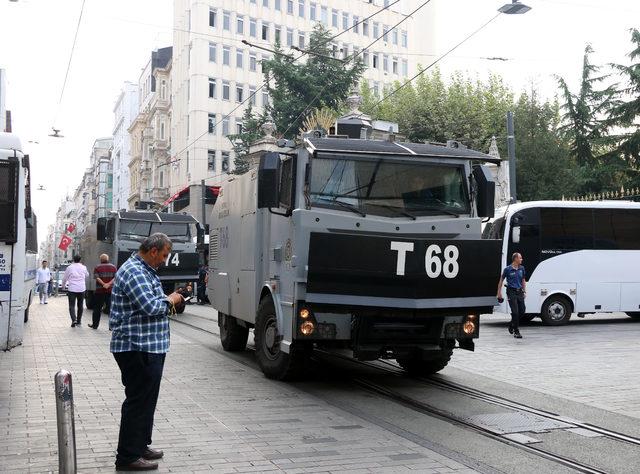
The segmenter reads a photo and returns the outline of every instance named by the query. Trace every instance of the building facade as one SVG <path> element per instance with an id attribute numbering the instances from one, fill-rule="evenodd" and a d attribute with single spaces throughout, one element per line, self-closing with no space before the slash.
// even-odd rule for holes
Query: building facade
<path id="1" fill-rule="evenodd" d="M 138 112 L 138 102 L 139 96 L 138 85 L 130 82 L 125 82 L 113 108 L 114 119 L 112 161 L 113 183 L 113 203 L 112 210 L 127 209 L 130 192 L 130 183 L 129 168 L 131 141 L 128 130 L 132 123 Z"/>
<path id="2" fill-rule="evenodd" d="M 171 136 L 170 131 L 172 114 L 171 87 L 172 47 L 167 47 L 153 52 L 140 77 L 138 85 L 139 91 L 139 105 L 138 112 L 128 129 L 131 142 L 131 157 L 129 162 L 130 190 L 128 197 L 128 206 L 130 210 L 143 203 L 151 203 L 162 204 L 170 195 L 170 156 Z"/>
<path id="3" fill-rule="evenodd" d="M 291 46 L 306 48 L 314 25 L 320 22 L 334 34 L 345 32 L 331 44 L 336 54 L 346 57 L 357 52 L 367 68 L 363 76 L 375 93 L 380 94 L 396 81 L 403 81 L 416 73 L 418 65 L 413 52 L 429 47 L 430 15 L 422 14 L 410 18 L 394 28 L 406 15 L 391 8 L 383 10 L 388 1 L 358 0 L 347 2 L 336 0 L 204 0 L 174 0 L 174 43 L 172 73 L 173 116 L 172 121 L 172 194 L 189 185 L 206 178 L 208 183 L 217 183 L 233 166 L 232 146 L 226 136 L 239 130 L 246 103 L 233 112 L 236 107 L 260 88 L 264 80 L 260 63 L 271 54 L 240 42 L 244 39 L 255 45 L 272 48 L 278 41 L 287 52 Z M 258 112 L 269 100 L 267 93 L 260 91 L 249 101 Z M 366 49 L 377 37 L 382 39 Z M 362 20 L 379 12 L 367 21 Z"/>

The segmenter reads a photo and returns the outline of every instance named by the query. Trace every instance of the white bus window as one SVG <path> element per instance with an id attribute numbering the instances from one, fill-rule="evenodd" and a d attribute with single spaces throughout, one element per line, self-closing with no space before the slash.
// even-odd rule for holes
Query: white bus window
<path id="1" fill-rule="evenodd" d="M 594 245 L 593 240 L 593 214 L 591 209 L 567 208 L 541 208 L 541 216 L 542 236 L 541 243 L 542 249 L 565 250 L 570 250 L 593 249 Z"/>
<path id="2" fill-rule="evenodd" d="M 640 242 L 640 210 L 630 209 L 594 209 L 595 235 L 595 248 L 600 249 L 623 250 L 640 250 Z"/>

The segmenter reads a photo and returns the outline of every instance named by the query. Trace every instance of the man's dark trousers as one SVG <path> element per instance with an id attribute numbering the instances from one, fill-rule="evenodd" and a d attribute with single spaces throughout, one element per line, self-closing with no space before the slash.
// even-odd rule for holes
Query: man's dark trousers
<path id="1" fill-rule="evenodd" d="M 122 381 L 125 388 L 125 400 L 122 405 L 121 414 L 121 420 L 116 461 L 117 466 L 129 464 L 141 458 L 147 447 L 151 445 L 154 415 L 158 397 L 163 370 L 165 355 L 145 352 L 131 351 L 129 352 L 115 352 L 114 356 L 120 368 Z"/>
<path id="2" fill-rule="evenodd" d="M 507 296 L 509 304 L 511 311 L 512 320 L 511 321 L 511 326 L 515 330 L 519 330 L 519 323 L 521 318 L 524 317 L 526 311 L 524 299 L 524 291 L 521 289 L 511 288 L 507 287 Z"/>
<path id="3" fill-rule="evenodd" d="M 93 296 L 93 300 L 92 321 L 92 325 L 93 329 L 97 329 L 99 325 L 100 321 L 102 308 L 106 302 L 110 299 L 110 293 L 99 293 L 95 292 Z"/>
<path id="4" fill-rule="evenodd" d="M 84 292 L 74 292 L 68 291 L 67 293 L 69 305 L 69 312 L 72 322 L 77 322 L 75 323 L 80 324 L 83 313 Z M 77 317 L 76 314 L 76 305 L 77 307 Z"/>

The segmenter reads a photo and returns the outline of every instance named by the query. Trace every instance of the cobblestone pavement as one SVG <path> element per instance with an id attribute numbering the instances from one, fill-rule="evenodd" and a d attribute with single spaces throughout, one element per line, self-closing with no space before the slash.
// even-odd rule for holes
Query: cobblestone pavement
<path id="1" fill-rule="evenodd" d="M 259 373 L 174 333 L 171 351 L 167 358 L 155 422 L 154 446 L 165 450 L 165 458 L 160 464 L 160 472 L 254 472 L 277 471 L 290 473 L 307 472 L 377 472 L 468 473 L 471 469 L 415 443 L 329 405 L 286 384 L 270 381 Z M 98 331 L 86 327 L 91 315 L 85 314 L 82 328 L 71 328 L 66 309 L 66 298 L 51 298 L 48 305 L 33 305 L 23 345 L 0 355 L 0 472 L 51 472 L 58 468 L 56 421 L 53 375 L 61 367 L 73 373 L 78 467 L 79 472 L 112 472 L 123 391 L 117 366 L 108 350 L 109 334 L 105 316 Z"/>
<path id="2" fill-rule="evenodd" d="M 516 340 L 507 333 L 508 315 L 482 315 L 480 337 L 476 344 L 476 352 L 456 351 L 449 367 L 441 372 L 444 376 L 450 368 L 457 368 L 501 381 L 632 417 L 640 418 L 640 367 L 639 360 L 640 321 L 631 319 L 623 313 L 588 315 L 582 320 L 574 316 L 566 326 L 554 327 L 543 326 L 538 319 L 521 329 L 524 339 Z"/>

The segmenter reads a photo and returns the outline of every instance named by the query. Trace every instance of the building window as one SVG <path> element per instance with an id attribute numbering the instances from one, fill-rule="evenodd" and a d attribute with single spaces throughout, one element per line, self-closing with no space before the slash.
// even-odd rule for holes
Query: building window
<path id="1" fill-rule="evenodd" d="M 163 140 L 165 139 L 165 124 L 166 123 L 162 122 L 160 124 L 160 139 Z"/>
<path id="2" fill-rule="evenodd" d="M 363 35 L 368 37 L 369 35 L 369 22 L 368 20 L 364 20 L 362 24 L 362 33 Z"/>
<path id="3" fill-rule="evenodd" d="M 267 107 L 269 104 L 269 95 L 267 90 L 263 89 L 262 96 L 262 105 L 263 107 Z"/>
<path id="4" fill-rule="evenodd" d="M 159 174 L 159 188 L 163 188 L 164 186 L 164 175 L 163 171 L 160 171 Z"/>
<path id="5" fill-rule="evenodd" d="M 215 150 L 208 150 L 207 153 L 207 167 L 209 171 L 215 171 L 216 167 L 216 154 Z"/>
<path id="6" fill-rule="evenodd" d="M 250 103 L 252 106 L 256 106 L 257 105 L 256 96 L 256 87 L 254 86 L 249 86 L 249 99 Z"/>
<path id="7" fill-rule="evenodd" d="M 379 82 L 375 81 L 374 80 L 373 90 L 373 94 L 378 97 L 380 96 Z"/>
<path id="8" fill-rule="evenodd" d="M 209 11 L 209 26 L 213 28 L 217 27 L 216 26 L 216 19 L 217 13 L 215 9 L 210 8 Z"/>
<path id="9" fill-rule="evenodd" d="M 389 29 L 388 25 L 383 25 L 383 39 L 385 42 L 388 41 L 388 35 Z"/>
<path id="10" fill-rule="evenodd" d="M 262 0 L 262 3 L 263 7 L 268 8 L 269 6 L 269 0 Z"/>
<path id="11" fill-rule="evenodd" d="M 209 113 L 208 116 L 208 133 L 211 134 L 215 134 L 216 128 L 215 130 L 216 122 L 216 114 Z"/>
<path id="12" fill-rule="evenodd" d="M 362 55 L 362 60 L 364 65 L 368 68 L 369 66 L 369 53 L 366 51 L 364 51 Z"/>
<path id="13" fill-rule="evenodd" d="M 388 72 L 389 68 L 389 59 L 388 55 L 384 54 L 383 57 L 383 70 L 384 72 Z"/>
<path id="14" fill-rule="evenodd" d="M 216 79 L 212 78 L 208 78 L 208 97 L 211 98 L 216 98 Z"/>
<path id="15" fill-rule="evenodd" d="M 256 38 L 257 36 L 257 20 L 252 18 L 250 18 L 250 22 L 249 24 L 250 30 L 249 32 L 250 36 Z"/>
<path id="16" fill-rule="evenodd" d="M 289 28 L 287 28 L 286 44 L 290 47 L 293 46 L 294 34 L 294 30 Z"/>
<path id="17" fill-rule="evenodd" d="M 373 38 L 377 39 L 379 36 L 379 23 L 377 22 L 373 22 Z"/>
<path id="18" fill-rule="evenodd" d="M 394 45 L 398 45 L 398 32 L 395 28 L 392 32 L 392 42 Z"/>
<path id="19" fill-rule="evenodd" d="M 305 18 L 305 0 L 298 0 L 298 16 L 302 18 Z"/>
<path id="20" fill-rule="evenodd" d="M 262 40 L 269 41 L 269 23 L 263 21 L 262 24 L 261 32 L 261 36 Z"/>
<path id="21" fill-rule="evenodd" d="M 332 27 L 337 28 L 338 28 L 339 19 L 339 15 L 338 10 L 332 9 Z"/>
<path id="22" fill-rule="evenodd" d="M 343 12 L 342 15 L 342 27 L 345 31 L 346 30 L 349 28 L 349 15 L 347 12 Z"/>
<path id="23" fill-rule="evenodd" d="M 237 34 L 244 34 L 244 17 L 240 15 L 237 15 L 236 18 L 237 29 L 236 27 Z"/>
<path id="24" fill-rule="evenodd" d="M 403 30 L 401 33 L 401 46 L 406 48 L 408 45 L 408 34 L 406 30 Z"/>
<path id="25" fill-rule="evenodd" d="M 325 6 L 321 6 L 321 21 L 323 25 L 328 25 L 328 8 Z"/>
<path id="26" fill-rule="evenodd" d="M 227 31 L 231 31 L 230 23 L 231 25 L 231 13 L 226 11 L 223 11 L 223 29 Z"/>
<path id="27" fill-rule="evenodd" d="M 222 96 L 223 100 L 230 100 L 230 85 L 229 81 L 223 81 L 222 92 Z"/>
<path id="28" fill-rule="evenodd" d="M 160 93 L 160 97 L 163 101 L 166 97 L 166 81 L 164 80 L 161 81 Z"/>
<path id="29" fill-rule="evenodd" d="M 353 32 L 358 33 L 359 33 L 359 24 L 360 22 L 359 17 L 354 15 L 353 20 Z"/>
<path id="30" fill-rule="evenodd" d="M 298 46 L 300 49 L 304 49 L 305 45 L 305 33 L 303 32 L 299 32 L 298 37 Z"/>
<path id="31" fill-rule="evenodd" d="M 397 57 L 393 57 L 392 62 L 392 70 L 393 74 L 398 74 L 398 59 Z"/>
<path id="32" fill-rule="evenodd" d="M 228 152 L 223 151 L 221 154 L 221 167 L 222 171 L 226 173 L 227 172 L 229 171 L 230 157 L 230 153 Z"/>
<path id="33" fill-rule="evenodd" d="M 378 53 L 373 53 L 371 54 L 372 58 L 372 66 L 374 69 L 378 69 Z"/>
<path id="34" fill-rule="evenodd" d="M 294 1 L 292 0 L 287 0 L 287 13 L 292 15 L 294 10 Z"/>
<path id="35" fill-rule="evenodd" d="M 236 134 L 242 134 L 243 130 L 243 125 L 241 121 L 237 121 L 236 124 Z"/>
<path id="36" fill-rule="evenodd" d="M 310 20 L 315 21 L 316 19 L 316 7 L 317 7 L 316 3 L 312 2 L 310 2 L 310 17 L 309 15 Z"/>
<path id="37" fill-rule="evenodd" d="M 217 48 L 215 43 L 210 42 L 209 45 L 209 61 L 215 63 L 217 59 Z"/>
<path id="38" fill-rule="evenodd" d="M 230 65 L 230 56 L 231 48 L 228 46 L 223 46 L 223 65 Z"/>
<path id="39" fill-rule="evenodd" d="M 249 70 L 255 72 L 257 69 L 257 57 L 255 53 L 250 53 L 249 58 Z"/>
<path id="40" fill-rule="evenodd" d="M 236 52 L 236 67 L 239 68 L 243 68 L 243 64 L 244 52 L 242 49 L 237 49 Z"/>
<path id="41" fill-rule="evenodd" d="M 402 73 L 404 76 L 408 76 L 408 60 L 404 59 L 402 61 Z"/>
<path id="42" fill-rule="evenodd" d="M 244 86 L 242 85 L 237 85 L 236 88 L 236 102 L 240 103 L 243 102 L 244 98 Z"/>
<path id="43" fill-rule="evenodd" d="M 281 0 L 275 0 L 274 3 L 274 9 L 277 11 L 281 11 Z"/>
<path id="44" fill-rule="evenodd" d="M 276 43 L 280 43 L 281 41 L 281 27 L 276 25 L 274 27 L 274 38 Z"/>
<path id="45" fill-rule="evenodd" d="M 349 55 L 349 45 L 347 44 L 343 44 L 342 51 L 343 59 L 347 59 Z"/>
<path id="46" fill-rule="evenodd" d="M 222 135 L 225 136 L 229 135 L 230 132 L 229 131 L 230 121 L 228 116 L 224 116 L 222 120 Z"/>

